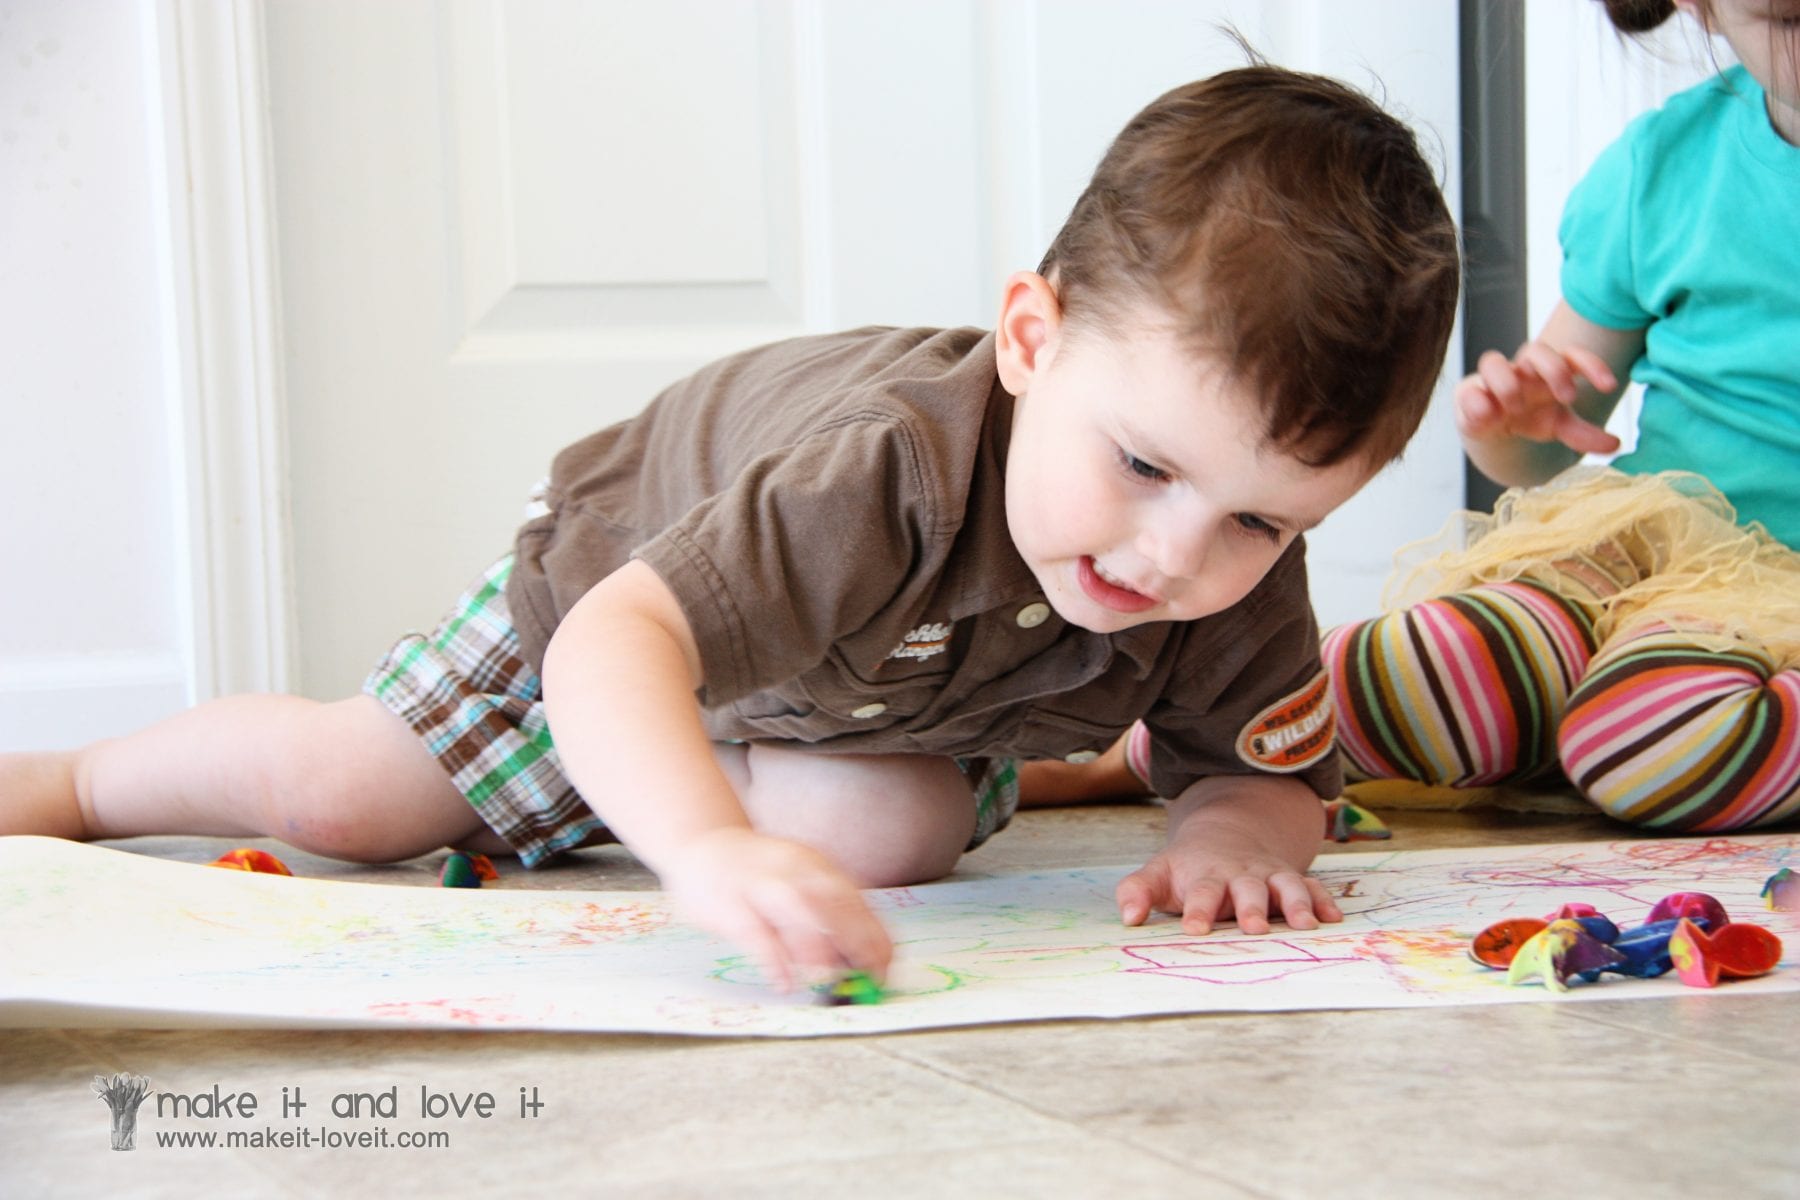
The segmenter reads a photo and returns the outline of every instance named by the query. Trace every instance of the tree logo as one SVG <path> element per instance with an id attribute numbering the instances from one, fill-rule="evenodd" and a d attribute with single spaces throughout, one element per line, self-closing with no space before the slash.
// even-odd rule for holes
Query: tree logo
<path id="1" fill-rule="evenodd" d="M 111 1148 L 116 1151 L 135 1149 L 138 1109 L 149 1093 L 150 1081 L 147 1077 L 121 1072 L 109 1076 L 95 1075 L 91 1088 L 111 1109 Z"/>

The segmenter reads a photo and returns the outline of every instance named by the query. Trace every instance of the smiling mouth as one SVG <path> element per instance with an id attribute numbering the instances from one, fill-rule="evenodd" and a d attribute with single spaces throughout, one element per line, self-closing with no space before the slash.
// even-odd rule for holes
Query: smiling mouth
<path id="1" fill-rule="evenodd" d="M 1140 613 L 1156 606 L 1161 600 L 1137 591 L 1108 574 L 1092 556 L 1083 556 L 1078 563 L 1077 578 L 1082 591 L 1095 603 L 1110 610 L 1126 614 Z"/>

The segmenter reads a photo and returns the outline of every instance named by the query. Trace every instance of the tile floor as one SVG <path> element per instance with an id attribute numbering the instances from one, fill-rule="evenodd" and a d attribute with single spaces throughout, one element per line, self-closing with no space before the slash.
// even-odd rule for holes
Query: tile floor
<path id="1" fill-rule="evenodd" d="M 1800 1002 L 1722 994 L 1667 1000 L 1061 1022 L 796 1042 L 574 1035 L 351 1032 L 34 1030 L 0 1032 L 0 1197 L 346 1196 L 919 1197 L 1405 1197 L 1562 1193 L 1598 1197 L 1800 1197 Z M 236 1150 L 108 1149 L 106 1108 L 87 1088 L 95 1073 L 145 1073 L 162 1088 L 256 1092 L 263 1116 L 275 1117 L 284 1086 L 320 1102 L 345 1090 L 405 1096 L 398 1118 L 354 1127 L 450 1132 L 449 1147 Z M 1157 844 L 1161 812 L 1148 805 L 1028 812 L 970 862 L 983 868 L 1135 861 Z M 1615 838 L 1620 830 L 1598 818 L 1482 811 L 1393 815 L 1397 848 Z M 533 887 L 623 889 L 653 884 L 620 850 L 608 848 L 531 877 Z M 331 864 L 273 846 L 299 874 L 434 886 L 431 859 L 380 869 Z M 444 1096 L 490 1091 L 495 1117 L 426 1122 L 408 1116 L 422 1087 Z M 207 861 L 227 846 L 207 839 L 143 839 L 120 846 L 172 858 Z M 543 1103 L 535 1117 L 517 1115 L 522 1087 Z"/>

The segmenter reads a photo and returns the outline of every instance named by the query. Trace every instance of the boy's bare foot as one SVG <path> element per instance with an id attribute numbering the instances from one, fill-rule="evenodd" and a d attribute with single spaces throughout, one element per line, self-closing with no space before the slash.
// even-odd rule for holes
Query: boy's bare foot
<path id="1" fill-rule="evenodd" d="M 88 836 L 78 799 L 76 780 L 77 752 L 18 752 L 0 754 L 0 835 L 32 834 L 81 840 Z"/>
<path id="2" fill-rule="evenodd" d="M 1018 765 L 1021 807 L 1032 807 L 1144 799 L 1151 791 L 1126 764 L 1125 739 L 1121 738 L 1098 759 L 1084 764 L 1050 760 L 1022 761 Z"/>

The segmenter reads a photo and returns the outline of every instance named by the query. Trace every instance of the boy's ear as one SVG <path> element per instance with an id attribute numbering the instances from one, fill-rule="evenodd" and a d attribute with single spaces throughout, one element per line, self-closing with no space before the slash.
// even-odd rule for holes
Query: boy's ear
<path id="1" fill-rule="evenodd" d="M 1040 368 L 1046 347 L 1054 343 L 1060 331 L 1062 315 L 1059 299 L 1051 283 L 1036 272 L 1022 271 L 1013 274 L 1006 282 L 996 330 L 996 357 L 999 377 L 1007 392 L 1016 397 L 1024 394 L 1033 376 Z"/>

